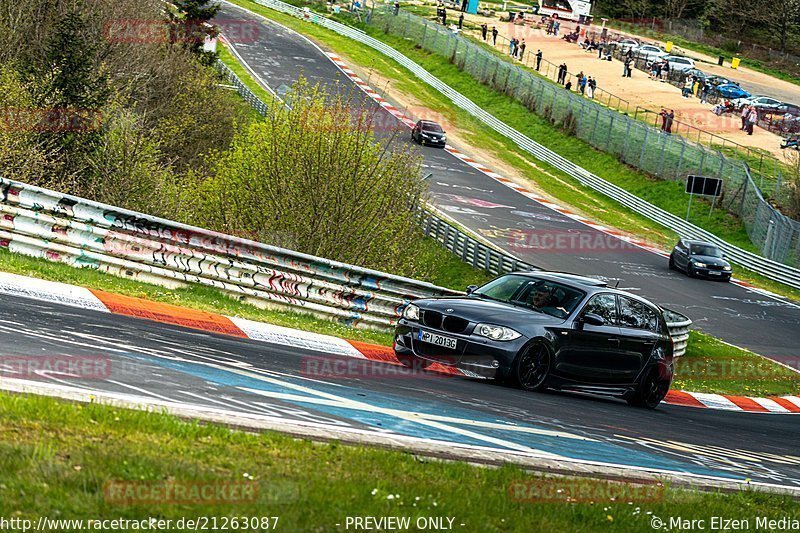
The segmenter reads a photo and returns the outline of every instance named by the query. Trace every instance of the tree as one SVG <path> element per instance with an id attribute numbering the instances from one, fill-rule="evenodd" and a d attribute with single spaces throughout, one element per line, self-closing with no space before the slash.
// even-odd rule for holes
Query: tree
<path id="1" fill-rule="evenodd" d="M 414 218 L 427 187 L 420 178 L 421 158 L 406 145 L 388 138 L 377 142 L 372 132 L 373 114 L 361 112 L 347 96 L 330 96 L 300 81 L 289 95 L 291 110 L 276 102 L 265 120 L 253 124 L 234 140 L 232 149 L 219 160 L 215 176 L 204 181 L 194 193 L 195 205 L 192 209 L 201 218 L 197 222 L 211 223 L 214 229 L 244 236 L 267 243 L 346 262 L 406 274 L 413 272 L 420 240 Z"/>
<path id="2" fill-rule="evenodd" d="M 771 22 L 777 31 L 778 40 L 782 51 L 786 51 L 789 37 L 793 28 L 796 29 L 800 26 L 800 0 L 776 0 L 772 3 Z"/>
<path id="3" fill-rule="evenodd" d="M 168 12 L 169 20 L 173 27 L 172 38 L 174 42 L 181 42 L 200 56 L 205 63 L 210 64 L 216 59 L 216 54 L 203 51 L 203 42 L 207 37 L 212 38 L 219 34 L 218 28 L 210 23 L 220 9 L 220 5 L 209 0 L 170 0 L 178 13 Z"/>

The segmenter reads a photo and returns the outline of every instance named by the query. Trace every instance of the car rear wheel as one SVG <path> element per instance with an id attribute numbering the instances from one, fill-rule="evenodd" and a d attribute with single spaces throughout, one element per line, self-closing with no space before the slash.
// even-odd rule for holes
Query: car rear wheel
<path id="1" fill-rule="evenodd" d="M 404 354 L 396 353 L 395 355 L 402 365 L 408 368 L 421 371 L 429 367 L 432 363 L 431 361 L 417 357 L 416 355 L 410 354 Z"/>
<path id="2" fill-rule="evenodd" d="M 512 370 L 512 377 L 515 384 L 521 389 L 531 391 L 540 391 L 544 389 L 550 371 L 552 360 L 551 354 L 549 349 L 543 342 L 535 342 L 521 352 L 517 357 L 514 362 Z"/>
<path id="3" fill-rule="evenodd" d="M 653 409 L 657 407 L 667 394 L 669 389 L 669 381 L 663 378 L 657 368 L 653 368 L 642 381 L 637 390 L 626 400 L 631 406 Z"/>

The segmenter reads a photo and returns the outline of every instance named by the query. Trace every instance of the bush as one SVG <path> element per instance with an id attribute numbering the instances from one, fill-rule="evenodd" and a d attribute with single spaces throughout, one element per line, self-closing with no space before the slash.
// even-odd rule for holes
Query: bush
<path id="1" fill-rule="evenodd" d="M 426 191 L 426 185 L 420 178 L 421 160 L 417 152 L 409 152 L 405 144 L 391 142 L 397 131 L 377 141 L 372 132 L 374 115 L 353 108 L 350 96 L 329 96 L 300 80 L 288 97 L 292 108 L 276 104 L 264 122 L 254 123 L 234 139 L 232 149 L 218 159 L 215 176 L 203 181 L 190 200 L 197 223 L 271 244 L 341 261 L 404 274 L 422 274 L 415 264 L 421 240 L 414 222 L 415 213 Z"/>

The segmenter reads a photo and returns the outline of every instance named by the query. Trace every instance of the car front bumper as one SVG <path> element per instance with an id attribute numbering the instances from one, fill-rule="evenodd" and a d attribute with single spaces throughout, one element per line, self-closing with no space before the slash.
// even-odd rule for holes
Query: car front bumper
<path id="1" fill-rule="evenodd" d="M 732 271 L 727 271 L 715 270 L 707 268 L 703 268 L 693 267 L 693 271 L 697 276 L 709 279 L 729 281 L 731 278 Z"/>
<path id="2" fill-rule="evenodd" d="M 425 326 L 405 319 L 400 319 L 395 331 L 394 344 L 395 351 L 401 355 L 410 355 L 449 366 L 453 366 L 484 377 L 495 377 L 507 375 L 516 356 L 528 340 L 525 336 L 512 341 L 497 341 L 471 334 L 458 334 Z M 419 336 L 421 331 L 425 331 L 457 340 L 457 346 L 455 350 L 420 341 Z"/>

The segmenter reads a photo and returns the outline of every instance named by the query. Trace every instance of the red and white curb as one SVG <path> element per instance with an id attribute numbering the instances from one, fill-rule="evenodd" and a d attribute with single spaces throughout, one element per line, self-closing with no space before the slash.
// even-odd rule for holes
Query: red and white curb
<path id="1" fill-rule="evenodd" d="M 575 213 L 569 209 L 547 199 L 537 195 L 532 191 L 499 174 L 448 144 L 444 149 L 458 159 L 505 186 L 540 204 L 569 218 L 605 234 L 609 235 L 647 251 L 658 255 L 667 258 L 670 252 L 654 246 L 654 245 L 630 235 L 608 227 Z M 409 128 L 413 128 L 415 121 L 408 117 L 400 110 L 380 95 L 362 79 L 336 54 L 325 52 L 326 56 L 362 90 L 376 102 Z M 732 278 L 730 282 L 768 297 L 790 303 L 781 296 L 766 290 L 754 286 L 744 281 Z"/>
<path id="2" fill-rule="evenodd" d="M 70 306 L 78 308 L 139 318 L 211 332 L 318 352 L 322 354 L 343 356 L 370 360 L 389 364 L 400 365 L 392 348 L 334 337 L 245 319 L 202 311 L 55 282 L 13 274 L 0 272 L 0 293 Z M 800 413 L 800 396 L 757 398 L 700 393 L 671 390 L 664 401 L 669 404 L 722 410 L 767 413 Z M 451 367 L 435 364 L 427 369 L 435 373 L 467 376 L 471 374 Z"/>

